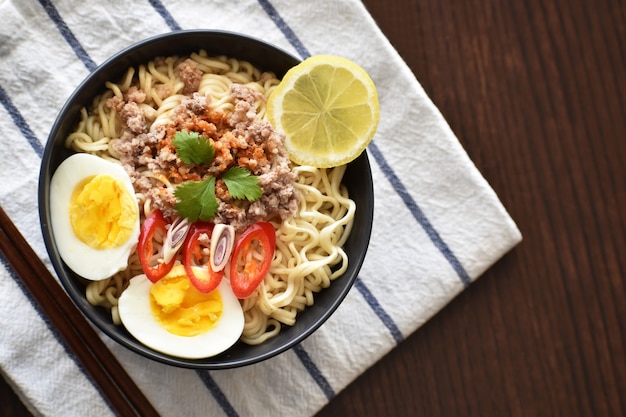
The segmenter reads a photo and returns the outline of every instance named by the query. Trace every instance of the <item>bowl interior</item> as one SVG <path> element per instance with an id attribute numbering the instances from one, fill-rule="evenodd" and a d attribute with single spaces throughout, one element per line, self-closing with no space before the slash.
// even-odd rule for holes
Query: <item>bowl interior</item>
<path id="1" fill-rule="evenodd" d="M 128 67 L 144 63 L 158 56 L 184 55 L 203 49 L 209 54 L 229 56 L 249 61 L 261 70 L 272 71 L 280 78 L 290 68 L 298 63 L 299 59 L 273 46 L 256 39 L 233 33 L 218 31 L 193 30 L 174 32 L 145 40 L 122 51 L 102 64 L 82 82 L 65 104 L 52 127 L 42 158 L 38 195 L 41 226 L 45 244 L 53 266 L 67 292 L 83 313 L 102 331 L 117 342 L 146 357 L 175 366 L 200 369 L 224 369 L 256 363 L 282 352 L 300 342 L 318 328 L 335 310 L 347 294 L 354 282 L 364 259 L 370 237 L 373 212 L 373 189 L 369 160 L 365 152 L 347 167 L 344 182 L 357 206 L 353 229 L 344 247 L 349 258 L 349 267 L 345 274 L 315 296 L 315 304 L 300 314 L 294 326 L 284 326 L 279 335 L 257 346 L 251 346 L 239 343 L 220 355 L 200 360 L 181 359 L 157 352 L 145 346 L 132 337 L 124 328 L 113 324 L 109 313 L 88 303 L 85 297 L 84 286 L 77 277 L 64 263 L 59 255 L 50 223 L 49 200 L 49 186 L 51 177 L 60 163 L 73 152 L 64 147 L 63 142 L 79 121 L 80 109 L 90 104 L 95 96 L 103 91 L 105 82 L 119 80 Z"/>

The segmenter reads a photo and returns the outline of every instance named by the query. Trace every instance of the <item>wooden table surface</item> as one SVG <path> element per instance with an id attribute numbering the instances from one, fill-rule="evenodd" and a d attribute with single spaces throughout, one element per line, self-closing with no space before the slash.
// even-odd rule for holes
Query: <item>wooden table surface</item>
<path id="1" fill-rule="evenodd" d="M 364 0 L 366 6 L 448 121 L 473 161 L 495 190 L 524 235 L 524 241 L 420 329 L 333 399 L 316 417 L 353 416 L 626 416 L 626 155 L 626 3 L 622 0 L 531 0 L 527 1 L 481 0 Z M 0 415 L 29 416 L 8 386 L 0 385 Z"/>

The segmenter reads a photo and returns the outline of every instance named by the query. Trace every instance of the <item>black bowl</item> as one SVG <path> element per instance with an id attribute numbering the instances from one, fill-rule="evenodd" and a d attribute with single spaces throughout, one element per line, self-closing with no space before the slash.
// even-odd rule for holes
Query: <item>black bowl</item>
<path id="1" fill-rule="evenodd" d="M 43 155 L 40 173 L 38 195 L 41 226 L 46 247 L 53 266 L 62 284 L 78 307 L 100 330 L 119 343 L 148 358 L 175 366 L 199 369 L 224 369 L 253 364 L 281 353 L 302 341 L 323 324 L 342 302 L 355 281 L 364 259 L 369 242 L 373 215 L 373 187 L 369 161 L 366 152 L 350 163 L 346 171 L 344 182 L 357 206 L 353 229 L 344 247 L 349 258 L 349 266 L 345 274 L 315 296 L 315 304 L 300 314 L 294 326 L 284 326 L 279 335 L 255 347 L 239 343 L 220 355 L 200 360 L 188 360 L 170 356 L 153 350 L 145 346 L 128 333 L 123 326 L 113 325 L 108 311 L 93 306 L 86 300 L 84 286 L 79 279 L 65 264 L 59 254 L 50 222 L 49 193 L 50 180 L 58 165 L 73 152 L 64 147 L 64 140 L 79 122 L 81 108 L 90 104 L 95 96 L 103 92 L 105 81 L 121 79 L 127 68 L 144 63 L 158 56 L 184 55 L 204 49 L 211 55 L 224 55 L 249 61 L 262 70 L 273 71 L 280 79 L 289 68 L 301 62 L 298 58 L 262 41 L 239 34 L 221 31 L 191 30 L 172 32 L 147 39 L 125 49 L 104 62 L 81 83 L 65 104 L 52 127 Z"/>

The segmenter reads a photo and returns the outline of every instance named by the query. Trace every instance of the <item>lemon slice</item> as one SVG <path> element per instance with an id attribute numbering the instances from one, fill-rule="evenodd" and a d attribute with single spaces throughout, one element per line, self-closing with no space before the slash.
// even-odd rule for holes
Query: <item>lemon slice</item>
<path id="1" fill-rule="evenodd" d="M 342 57 L 323 55 L 316 55 L 306 59 L 288 71 L 281 82 L 271 94 L 267 104 L 267 118 L 274 128 L 281 130 L 286 134 L 286 148 L 292 161 L 301 165 L 310 165 L 322 168 L 338 166 L 350 162 L 361 154 L 375 134 L 379 120 L 379 104 L 376 88 L 372 80 L 365 70 L 355 63 Z"/>

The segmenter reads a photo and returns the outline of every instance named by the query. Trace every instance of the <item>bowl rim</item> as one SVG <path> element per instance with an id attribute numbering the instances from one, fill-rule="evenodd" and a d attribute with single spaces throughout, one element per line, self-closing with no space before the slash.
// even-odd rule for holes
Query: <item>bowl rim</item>
<path id="1" fill-rule="evenodd" d="M 104 81 L 100 82 L 113 66 L 142 50 L 177 39 L 201 37 L 205 38 L 224 39 L 246 43 L 249 48 L 260 48 L 281 56 L 293 66 L 302 60 L 268 42 L 245 34 L 222 30 L 192 29 L 175 31 L 152 36 L 134 43 L 107 58 L 80 82 L 67 99 L 59 112 L 49 132 L 42 157 L 38 183 L 38 204 L 41 229 L 45 246 L 53 267 L 62 285 L 78 308 L 98 329 L 121 345 L 140 355 L 165 364 L 183 368 L 211 370 L 227 369 L 250 365 L 267 360 L 299 344 L 317 330 L 336 310 L 345 298 L 357 279 L 367 251 L 371 234 L 374 205 L 374 195 L 371 169 L 366 150 L 348 166 L 357 165 L 367 172 L 366 178 L 359 177 L 358 181 L 363 181 L 363 185 L 368 202 L 365 207 L 358 207 L 367 220 L 363 229 L 358 231 L 363 248 L 358 254 L 350 259 L 349 268 L 353 273 L 345 279 L 344 287 L 321 314 L 302 331 L 276 347 L 245 359 L 231 359 L 227 351 L 206 360 L 193 360 L 176 357 L 159 352 L 144 345 L 125 331 L 114 330 L 104 323 L 98 309 L 87 303 L 84 292 L 79 292 L 76 286 L 76 279 L 59 256 L 50 223 L 49 196 L 49 183 L 56 166 L 52 167 L 52 160 L 59 147 L 56 137 L 74 111 L 88 104 L 84 101 L 76 104 L 84 89 L 93 84 L 99 83 L 100 87 L 97 91 L 104 90 Z M 137 65 L 142 62 L 146 62 L 144 55 L 151 59 L 164 54 L 139 54 L 142 58 L 133 58 L 131 65 Z M 199 44 L 195 50 L 205 49 Z M 305 308 L 305 312 L 315 306 Z M 67 150 L 68 155 L 75 152 Z"/>

